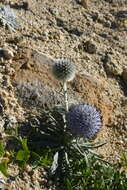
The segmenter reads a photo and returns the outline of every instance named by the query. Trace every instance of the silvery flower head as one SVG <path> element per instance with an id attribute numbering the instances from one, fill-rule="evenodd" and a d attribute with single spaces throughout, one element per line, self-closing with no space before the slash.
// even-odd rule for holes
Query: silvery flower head
<path id="1" fill-rule="evenodd" d="M 52 69 L 53 75 L 54 75 L 56 79 L 65 81 L 69 81 L 73 80 L 73 79 L 75 76 L 75 70 L 76 72 L 75 66 L 72 62 L 66 59 L 62 59 L 64 58 L 61 59 L 57 59 L 54 64 Z"/>
<path id="2" fill-rule="evenodd" d="M 90 138 L 94 137 L 101 127 L 101 117 L 99 112 L 92 106 L 85 104 L 79 104 L 70 108 L 70 109 L 67 114 L 67 118 L 68 126 L 71 131 L 72 134 L 77 137 L 82 137 L 90 139 Z"/>

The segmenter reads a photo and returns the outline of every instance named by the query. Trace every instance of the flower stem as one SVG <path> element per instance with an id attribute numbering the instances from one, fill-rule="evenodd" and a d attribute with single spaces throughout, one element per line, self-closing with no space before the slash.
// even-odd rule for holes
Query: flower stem
<path id="1" fill-rule="evenodd" d="M 66 131 L 67 126 L 66 115 L 67 111 L 68 113 L 68 102 L 67 89 L 67 83 L 65 80 L 63 84 L 64 96 L 64 100 L 65 114 L 63 115 L 64 125 L 64 131 Z"/>
<path id="2" fill-rule="evenodd" d="M 68 102 L 67 89 L 67 82 L 65 80 L 63 84 L 64 95 L 65 109 L 67 113 L 68 111 Z"/>

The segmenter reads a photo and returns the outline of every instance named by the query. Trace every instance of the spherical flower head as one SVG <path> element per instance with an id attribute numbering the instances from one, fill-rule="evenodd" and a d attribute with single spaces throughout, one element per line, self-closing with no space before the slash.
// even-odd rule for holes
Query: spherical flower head
<path id="1" fill-rule="evenodd" d="M 57 59 L 54 64 L 52 70 L 52 72 L 54 76 L 57 80 L 69 81 L 73 80 L 73 79 L 75 76 L 75 70 L 76 72 L 75 66 L 72 62 L 66 59 Z"/>
<path id="2" fill-rule="evenodd" d="M 83 137 L 89 139 L 94 137 L 101 127 L 101 117 L 99 112 L 94 107 L 87 104 L 79 104 L 70 108 L 67 114 L 67 119 L 68 127 L 73 135 L 77 137 Z"/>

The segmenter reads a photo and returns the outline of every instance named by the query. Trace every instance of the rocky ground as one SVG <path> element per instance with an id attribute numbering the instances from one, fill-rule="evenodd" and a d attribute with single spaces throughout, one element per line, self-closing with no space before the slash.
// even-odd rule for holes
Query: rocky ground
<path id="1" fill-rule="evenodd" d="M 62 0 L 29 0 L 27 4 L 22 1 L 10 0 L 1 1 L 0 6 L 9 5 L 16 15 L 20 26 L 13 30 L 13 29 L 2 23 L 0 26 L 0 111 L 0 131 L 3 136 L 4 129 L 13 126 L 18 122 L 24 121 L 26 117 L 30 113 L 36 115 L 42 108 L 49 107 L 62 100 L 58 92 L 61 85 L 51 75 L 50 69 L 54 59 L 64 57 L 72 60 L 76 66 L 77 72 L 75 79 L 69 85 L 70 102 L 86 102 L 97 107 L 101 111 L 103 126 L 100 132 L 97 136 L 96 140 L 106 141 L 107 143 L 104 147 L 98 150 L 105 158 L 113 162 L 119 161 L 119 152 L 127 152 L 127 42 L 127 1 L 113 0 L 91 0 L 87 1 L 87 6 L 83 6 L 83 1 L 77 0 L 70 0 L 66 1 Z M 14 180 L 6 189 L 22 189 L 37 190 L 42 189 L 43 180 L 42 171 L 38 170 L 31 174 L 30 167 L 25 173 Z M 15 166 L 10 166 L 10 172 L 15 173 Z"/>

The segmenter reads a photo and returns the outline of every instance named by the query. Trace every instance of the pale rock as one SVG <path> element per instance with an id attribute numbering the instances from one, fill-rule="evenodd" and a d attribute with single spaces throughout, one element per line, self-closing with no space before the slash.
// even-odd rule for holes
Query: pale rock
<path id="1" fill-rule="evenodd" d="M 5 124 L 4 120 L 0 119 L 0 133 L 2 134 L 4 130 L 4 124 Z"/>
<path id="2" fill-rule="evenodd" d="M 84 42 L 83 43 L 83 47 L 86 52 L 91 54 L 95 54 L 97 50 L 97 47 L 95 43 L 89 40 Z"/>
<path id="3" fill-rule="evenodd" d="M 8 60 L 13 58 L 14 56 L 14 55 L 13 51 L 8 48 L 4 47 L 6 48 L 0 48 L 0 53 L 2 57 Z"/>
<path id="4" fill-rule="evenodd" d="M 12 59 L 14 56 L 13 52 L 11 50 L 7 49 L 3 49 L 3 52 L 6 59 Z"/>
<path id="5" fill-rule="evenodd" d="M 103 60 L 101 61 L 103 61 L 105 70 L 107 74 L 120 75 L 121 76 L 123 71 L 122 67 L 118 64 L 117 60 L 112 57 L 112 55 L 108 54 L 106 54 Z"/>

